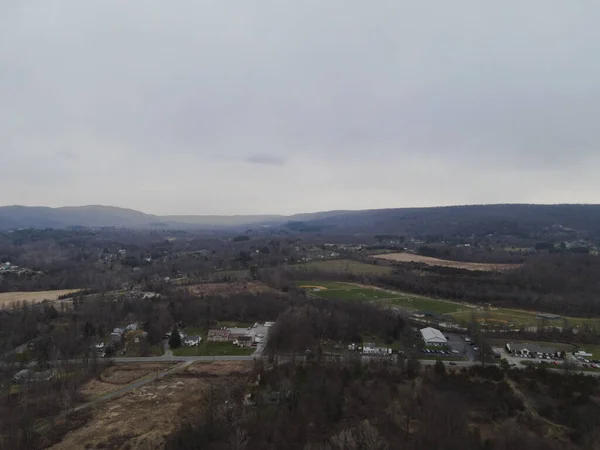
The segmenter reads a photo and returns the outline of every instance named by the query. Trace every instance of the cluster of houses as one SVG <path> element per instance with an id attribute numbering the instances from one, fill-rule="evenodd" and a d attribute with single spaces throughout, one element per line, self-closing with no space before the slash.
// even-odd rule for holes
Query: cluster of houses
<path id="1" fill-rule="evenodd" d="M 254 323 L 253 326 L 246 328 L 231 327 L 218 329 L 212 329 L 208 331 L 207 340 L 210 342 L 230 342 L 241 347 L 255 347 L 264 342 L 268 334 L 270 328 L 275 323 L 271 322 L 265 322 L 264 324 Z"/>
<path id="2" fill-rule="evenodd" d="M 390 348 L 377 346 L 375 343 L 367 342 L 363 342 L 361 346 L 357 344 L 353 343 L 347 346 L 349 351 L 358 351 L 364 354 L 364 355 L 383 356 L 391 355 L 394 351 Z"/>
<path id="3" fill-rule="evenodd" d="M 122 342 L 125 333 L 130 332 L 134 332 L 140 330 L 140 331 L 136 337 L 138 343 L 140 338 L 144 338 L 148 335 L 145 331 L 141 331 L 138 323 L 132 323 L 123 328 L 116 327 L 110 335 L 110 344 L 118 344 Z"/>
<path id="4" fill-rule="evenodd" d="M 49 370 L 38 372 L 28 369 L 23 369 L 15 374 L 13 377 L 13 381 L 17 383 L 23 383 L 50 381 L 55 375 L 53 370 Z"/>
<path id="5" fill-rule="evenodd" d="M 39 273 L 41 272 L 36 272 L 30 269 L 22 268 L 7 261 L 8 262 L 0 263 L 0 275 L 5 275 L 11 274 L 22 275 L 28 273 Z"/>

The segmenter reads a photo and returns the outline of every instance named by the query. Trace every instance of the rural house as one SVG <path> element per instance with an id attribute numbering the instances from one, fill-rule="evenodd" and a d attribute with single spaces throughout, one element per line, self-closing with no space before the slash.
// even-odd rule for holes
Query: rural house
<path id="1" fill-rule="evenodd" d="M 230 333 L 230 339 L 236 339 L 242 336 L 246 336 L 249 335 L 250 328 L 242 328 L 230 327 L 232 328 L 227 328 Z"/>
<path id="2" fill-rule="evenodd" d="M 192 335 L 194 336 L 187 336 L 187 337 L 183 339 L 183 345 L 186 346 L 195 346 L 199 345 L 201 341 L 201 337 L 196 335 Z"/>
<path id="3" fill-rule="evenodd" d="M 207 340 L 210 342 L 225 342 L 229 340 L 230 338 L 230 331 L 226 329 L 212 329 L 208 331 Z"/>
<path id="4" fill-rule="evenodd" d="M 237 338 L 237 345 L 241 347 L 251 347 L 253 343 L 253 339 L 252 336 L 241 336 Z"/>

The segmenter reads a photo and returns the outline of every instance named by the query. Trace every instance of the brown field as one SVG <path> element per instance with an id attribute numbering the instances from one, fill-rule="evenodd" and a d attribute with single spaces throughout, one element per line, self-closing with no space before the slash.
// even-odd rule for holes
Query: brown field
<path id="1" fill-rule="evenodd" d="M 138 450 L 163 448 L 166 436 L 202 405 L 207 388 L 211 385 L 221 389 L 236 379 L 243 381 L 247 380 L 252 366 L 250 362 L 215 362 L 206 364 L 196 364 L 184 372 L 175 374 L 143 386 L 111 401 L 97 405 L 91 410 L 92 418 L 82 426 L 69 432 L 59 443 L 50 448 L 56 450 L 107 448 Z"/>
<path id="2" fill-rule="evenodd" d="M 10 305 L 15 302 L 20 301 L 25 301 L 35 303 L 41 302 L 45 300 L 56 301 L 59 296 L 79 291 L 79 289 L 68 289 L 64 290 L 39 291 L 19 292 L 10 292 L 0 293 L 0 306 L 5 305 Z"/>
<path id="3" fill-rule="evenodd" d="M 372 255 L 373 258 L 396 262 L 412 262 L 423 263 L 428 265 L 437 266 L 449 267 L 469 270 L 490 271 L 510 270 L 519 267 L 521 264 L 503 264 L 481 263 L 454 261 L 423 256 L 410 253 L 389 253 L 391 254 Z"/>
<path id="4" fill-rule="evenodd" d="M 117 390 L 130 383 L 143 377 L 154 374 L 158 371 L 161 372 L 173 366 L 173 363 L 149 363 L 133 364 L 120 364 L 109 367 L 101 373 L 99 379 L 92 379 L 85 383 L 80 389 L 80 393 L 88 400 L 98 396 L 104 394 Z"/>
<path id="5" fill-rule="evenodd" d="M 259 282 L 251 281 L 246 282 L 239 281 L 235 282 L 213 283 L 206 283 L 187 286 L 186 289 L 187 289 L 194 294 L 201 295 L 227 295 L 245 293 L 250 293 L 275 292 L 273 289 Z"/>

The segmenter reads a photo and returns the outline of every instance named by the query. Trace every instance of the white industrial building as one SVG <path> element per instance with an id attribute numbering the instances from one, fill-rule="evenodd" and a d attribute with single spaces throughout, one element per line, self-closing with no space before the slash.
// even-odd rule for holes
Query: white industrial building
<path id="1" fill-rule="evenodd" d="M 445 345 L 447 342 L 447 340 L 441 331 L 437 329 L 431 327 L 427 327 L 420 330 L 422 338 L 426 345 Z"/>

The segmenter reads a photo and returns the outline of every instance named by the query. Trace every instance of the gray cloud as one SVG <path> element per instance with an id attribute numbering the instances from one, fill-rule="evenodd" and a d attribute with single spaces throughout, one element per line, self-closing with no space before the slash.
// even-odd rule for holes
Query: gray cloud
<path id="1" fill-rule="evenodd" d="M 232 5 L 217 0 L 143 1 L 9 0 L 0 5 L 0 204 L 114 204 L 156 213 L 287 213 L 325 209 L 501 202 L 600 202 L 598 118 L 600 114 L 600 34 L 595 23 L 600 7 L 598 3 L 536 0 L 511 4 L 462 0 L 424 4 L 381 0 L 375 6 L 360 0 L 307 0 L 291 3 L 268 0 L 250 0 Z"/>
<path id="2" fill-rule="evenodd" d="M 282 166 L 286 162 L 286 158 L 281 156 L 261 154 L 256 154 L 247 157 L 243 160 L 249 163 L 256 164 L 271 165 L 278 166 Z"/>

